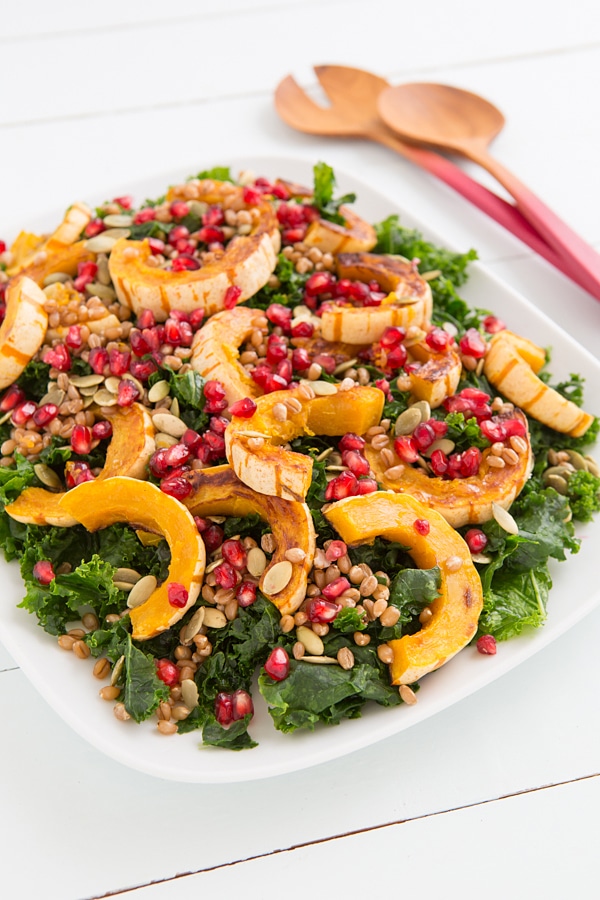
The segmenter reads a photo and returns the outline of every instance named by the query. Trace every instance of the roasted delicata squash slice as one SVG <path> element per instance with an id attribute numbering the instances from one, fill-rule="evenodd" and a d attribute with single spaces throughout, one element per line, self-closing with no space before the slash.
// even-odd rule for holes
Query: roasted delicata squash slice
<path id="1" fill-rule="evenodd" d="M 44 260 L 42 258 L 44 254 L 48 257 L 52 256 L 59 248 L 71 245 L 77 242 L 80 236 L 92 217 L 92 212 L 87 205 L 76 201 L 66 212 L 63 220 L 53 233 L 46 237 L 22 231 L 15 240 L 10 251 L 14 259 L 8 270 L 8 276 L 13 276 Z"/>
<path id="2" fill-rule="evenodd" d="M 240 363 L 238 349 L 250 336 L 257 326 L 253 323 L 262 316 L 262 311 L 250 309 L 246 307 L 237 307 L 216 314 L 196 333 L 192 346 L 191 366 L 206 379 L 216 379 L 223 385 L 229 405 L 245 397 L 255 398 L 260 395 L 260 389 Z"/>
<path id="3" fill-rule="evenodd" d="M 441 514 L 452 527 L 457 528 L 467 524 L 483 523 L 493 518 L 492 507 L 493 502 L 507 510 L 519 493 L 530 476 L 533 461 L 529 438 L 528 433 L 521 438 L 525 446 L 522 452 L 516 453 L 512 444 L 506 445 L 517 454 L 517 463 L 498 468 L 490 466 L 488 462 L 491 452 L 489 448 L 483 451 L 478 474 L 464 478 L 445 479 L 430 476 L 422 469 L 398 463 L 386 469 L 382 463 L 380 454 L 369 445 L 365 446 L 365 453 L 377 481 L 383 488 L 402 494 L 409 494 L 427 507 Z M 521 411 L 516 411 L 496 416 L 498 421 L 516 418 L 526 426 L 527 420 Z"/>
<path id="4" fill-rule="evenodd" d="M 58 308 L 63 308 L 73 301 L 81 304 L 81 295 L 76 289 L 68 285 L 59 282 L 51 285 L 44 290 L 45 298 L 55 301 Z M 106 315 L 96 319 L 89 318 L 85 324 L 89 331 L 96 334 L 103 334 L 106 329 L 118 327 L 121 323 L 118 317 L 106 310 Z M 46 334 L 46 343 L 63 340 L 68 333 L 69 325 L 59 325 L 52 328 L 48 328 Z"/>
<path id="5" fill-rule="evenodd" d="M 325 340 L 359 344 L 378 342 L 386 328 L 393 326 L 406 328 L 411 325 L 424 326 L 429 322 L 432 308 L 432 298 L 430 286 L 419 274 L 414 263 L 395 257 L 365 253 L 341 253 L 337 258 L 337 273 L 339 277 L 366 282 L 375 280 L 388 295 L 378 307 L 361 307 L 334 305 L 323 311 L 321 322 L 321 334 Z"/>
<path id="6" fill-rule="evenodd" d="M 324 515 L 349 545 L 372 543 L 377 536 L 405 545 L 418 567 L 426 569 L 438 566 L 442 575 L 439 595 L 430 606 L 433 616 L 418 632 L 389 642 L 394 655 L 390 668 L 392 684 L 411 684 L 441 666 L 462 649 L 475 635 L 483 603 L 482 585 L 465 541 L 437 512 L 424 506 L 412 496 L 375 492 L 363 497 L 350 497 L 332 504 Z M 424 536 L 415 527 L 416 520 L 427 521 L 430 531 Z"/>
<path id="7" fill-rule="evenodd" d="M 411 394 L 419 400 L 426 400 L 432 409 L 439 407 L 445 399 L 455 393 L 461 377 L 462 369 L 462 362 L 458 353 L 453 350 L 443 353 L 437 353 L 431 350 L 425 342 L 420 342 L 409 347 L 410 356 L 421 364 L 418 369 L 411 369 L 410 373 L 411 389 Z"/>
<path id="8" fill-rule="evenodd" d="M 259 588 L 277 607 L 283 615 L 294 613 L 305 599 L 308 575 L 311 569 L 316 545 L 316 540 L 312 516 L 309 507 L 304 503 L 290 501 L 258 493 L 240 481 L 229 466 L 224 465 L 192 472 L 184 477 L 193 485 L 193 493 L 183 501 L 194 516 L 223 515 L 241 517 L 256 514 L 269 523 L 276 543 L 276 548 L 268 565 L 260 578 Z M 290 569 L 289 581 L 276 593 L 268 593 L 274 567 L 282 563 Z M 286 559 L 286 552 L 298 548 L 304 555 L 303 559 L 290 564 Z"/>
<path id="9" fill-rule="evenodd" d="M 28 277 L 42 288 L 48 277 L 57 273 L 64 273 L 73 277 L 77 275 L 79 264 L 95 260 L 95 254 L 87 250 L 84 241 L 80 241 L 67 245 L 50 239 L 39 253 L 35 254 L 31 262 L 19 272 L 19 277 Z"/>
<path id="10" fill-rule="evenodd" d="M 380 421 L 385 396 L 378 388 L 357 387 L 347 391 L 339 391 L 337 386 L 326 382 L 313 382 L 311 388 L 324 393 L 308 400 L 305 386 L 271 393 L 259 398 L 254 416 L 245 419 L 234 416 L 225 433 L 227 458 L 238 479 L 259 493 L 291 500 L 304 500 L 311 482 L 313 460 L 308 456 L 285 449 L 281 446 L 304 434 L 341 435 L 351 428 L 361 434 Z"/>
<path id="11" fill-rule="evenodd" d="M 103 480 L 84 482 L 65 494 L 60 502 L 63 510 L 92 532 L 118 522 L 125 522 L 165 538 L 170 547 L 171 561 L 167 578 L 157 587 L 146 601 L 129 611 L 133 640 L 148 640 L 167 630 L 177 623 L 198 598 L 205 568 L 205 547 L 191 514 L 184 505 L 151 483 L 121 476 Z"/>
<path id="12" fill-rule="evenodd" d="M 488 352 L 485 358 L 484 373 L 492 385 L 506 397 L 521 408 L 529 415 L 556 431 L 580 438 L 585 433 L 594 421 L 594 417 L 586 412 L 540 380 L 536 374 L 543 364 L 545 357 L 544 351 L 529 341 L 504 329 L 492 338 Z M 543 361 L 538 364 L 541 356 Z"/>
<path id="13" fill-rule="evenodd" d="M 253 215 L 254 224 L 249 235 L 234 237 L 222 254 L 215 254 L 213 260 L 194 270 L 176 271 L 149 265 L 148 261 L 152 255 L 148 241 L 132 241 L 125 238 L 118 240 L 111 252 L 109 263 L 110 273 L 120 302 L 139 313 L 144 308 L 150 309 L 158 321 L 164 321 L 172 308 L 188 312 L 200 306 L 210 315 L 225 309 L 225 294 L 232 285 L 241 290 L 236 302 L 242 302 L 255 294 L 268 280 L 275 267 L 280 244 L 280 234 L 276 217 L 272 204 L 265 200 L 254 206 L 247 207 L 243 200 L 243 188 L 230 183 L 207 180 L 192 180 L 183 185 L 171 188 L 168 194 L 168 200 L 193 200 L 209 204 L 221 204 L 225 207 L 237 210 L 248 208 Z"/>
<path id="14" fill-rule="evenodd" d="M 377 242 L 377 236 L 373 226 L 361 218 L 348 207 L 342 206 L 339 213 L 344 219 L 344 225 L 337 224 L 322 218 L 317 219 L 309 225 L 303 242 L 309 246 L 318 248 L 324 253 L 358 253 L 370 251 Z"/>
<path id="15" fill-rule="evenodd" d="M 151 417 L 141 404 L 133 404 L 129 409 L 120 409 L 110 417 L 113 428 L 113 434 L 107 449 L 105 465 L 95 480 L 101 481 L 117 476 L 126 476 L 136 479 L 144 479 L 147 475 L 147 463 L 155 449 L 154 428 Z M 51 525 L 62 527 L 69 527 L 77 524 L 77 520 L 67 513 L 61 503 L 64 492 L 54 492 L 43 488 L 29 487 L 24 490 L 14 502 L 5 507 L 6 512 L 15 520 L 26 524 Z"/>
<path id="16" fill-rule="evenodd" d="M 0 328 L 0 390 L 12 384 L 21 374 L 26 366 L 44 342 L 48 321 L 48 317 L 44 307 L 46 298 L 43 292 L 34 281 L 26 277 L 20 277 L 9 284 L 6 293 L 6 310 L 4 319 Z"/>

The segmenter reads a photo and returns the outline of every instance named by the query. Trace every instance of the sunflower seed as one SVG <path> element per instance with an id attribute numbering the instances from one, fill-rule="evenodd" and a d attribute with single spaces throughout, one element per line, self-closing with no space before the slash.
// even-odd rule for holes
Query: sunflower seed
<path id="1" fill-rule="evenodd" d="M 498 525 L 509 534 L 518 535 L 519 531 L 518 526 L 512 515 L 505 509 L 495 502 L 492 502 L 492 514 Z"/>
<path id="2" fill-rule="evenodd" d="M 58 475 L 48 466 L 42 463 L 38 463 L 33 466 L 35 474 L 44 485 L 52 491 L 60 491 L 64 488 Z"/>
<path id="3" fill-rule="evenodd" d="M 299 626 L 296 630 L 296 634 L 297 640 L 301 642 L 307 652 L 313 656 L 322 656 L 324 649 L 324 644 L 320 637 L 312 629 L 305 626 Z"/>
<path id="4" fill-rule="evenodd" d="M 270 568 L 263 577 L 262 592 L 268 596 L 276 595 L 285 588 L 289 583 L 292 577 L 293 571 L 292 563 L 287 560 L 284 560 L 277 563 Z"/>
<path id="5" fill-rule="evenodd" d="M 166 413 L 158 413 L 153 416 L 154 427 L 159 430 L 175 437 L 182 437 L 187 429 L 185 422 L 172 414 Z"/>
<path id="6" fill-rule="evenodd" d="M 169 382 L 165 380 L 162 380 L 155 383 L 148 392 L 148 400 L 152 403 L 157 403 L 169 395 L 170 391 L 170 386 Z"/>
<path id="7" fill-rule="evenodd" d="M 156 588 L 157 580 L 152 574 L 139 579 L 131 589 L 127 601 L 127 605 L 130 609 L 136 607 L 147 601 Z"/>
<path id="8" fill-rule="evenodd" d="M 181 683 L 181 695 L 184 703 L 188 709 L 192 710 L 198 706 L 199 694 L 197 685 L 193 679 L 184 679 Z"/>

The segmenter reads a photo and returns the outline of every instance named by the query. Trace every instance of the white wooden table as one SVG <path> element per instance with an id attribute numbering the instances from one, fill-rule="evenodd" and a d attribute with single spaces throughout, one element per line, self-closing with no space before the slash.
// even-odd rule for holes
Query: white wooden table
<path id="1" fill-rule="evenodd" d="M 278 120 L 272 106 L 272 89 L 290 71 L 309 84 L 311 64 L 333 62 L 371 69 L 393 81 L 426 80 L 449 82 L 485 94 L 507 114 L 508 124 L 495 143 L 495 153 L 589 241 L 600 248 L 600 128 L 596 96 L 600 73 L 600 16 L 588 0 L 544 4 L 507 0 L 498 8 L 473 0 L 433 0 L 419 7 L 390 0 L 247 0 L 105 3 L 33 2 L 1 10 L 0 45 L 1 238 L 12 239 L 18 229 L 78 198 L 96 201 L 125 192 L 131 182 L 169 170 L 185 176 L 201 166 L 248 154 L 292 155 L 313 162 L 319 159 L 362 178 L 417 215 L 459 248 L 477 247 L 484 264 L 546 312 L 593 353 L 600 357 L 600 305 L 439 183 L 381 147 L 297 135 Z M 598 805 L 600 801 L 600 609 L 549 647 L 493 684 L 426 722 L 362 751 L 303 772 L 245 784 L 201 786 L 170 783 L 122 767 L 86 744 L 46 705 L 0 645 L 0 854 L 3 897 L 67 900 L 115 895 L 149 900 L 238 891 L 248 898 L 342 895 L 351 898 L 373 891 L 476 897 L 597 897 Z"/>

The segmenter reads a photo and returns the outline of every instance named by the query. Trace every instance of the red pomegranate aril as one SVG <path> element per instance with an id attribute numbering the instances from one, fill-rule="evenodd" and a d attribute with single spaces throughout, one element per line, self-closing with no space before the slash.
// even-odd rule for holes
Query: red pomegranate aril
<path id="1" fill-rule="evenodd" d="M 147 381 L 152 374 L 156 371 L 158 367 L 156 362 L 152 359 L 145 360 L 133 359 L 130 365 L 130 374 L 139 380 L 143 382 Z"/>
<path id="2" fill-rule="evenodd" d="M 388 295 L 385 293 L 380 291 L 376 292 L 370 291 L 369 293 L 363 302 L 363 307 L 373 307 L 380 306 L 383 300 Z"/>
<path id="3" fill-rule="evenodd" d="M 134 224 L 143 224 L 155 220 L 156 216 L 156 210 L 150 207 L 146 207 L 139 210 L 134 214 Z"/>
<path id="4" fill-rule="evenodd" d="M 476 643 L 477 651 L 484 655 L 496 655 L 497 649 L 496 640 L 493 635 L 486 634 L 480 637 Z"/>
<path id="5" fill-rule="evenodd" d="M 359 490 L 358 480 L 352 472 L 345 471 L 328 483 L 325 494 L 325 499 L 328 501 L 344 499 L 350 496 L 354 496 L 358 494 Z"/>
<path id="6" fill-rule="evenodd" d="M 313 362 L 321 366 L 324 372 L 329 375 L 332 375 L 337 365 L 336 359 L 332 356 L 328 354 L 318 354 L 313 357 Z"/>
<path id="7" fill-rule="evenodd" d="M 292 353 L 292 357 L 291 361 L 294 371 L 305 371 L 311 366 L 311 360 L 307 351 L 303 348 L 295 348 Z"/>
<path id="8" fill-rule="evenodd" d="M 419 535 L 424 536 L 428 535 L 430 531 L 430 524 L 428 520 L 419 518 L 414 521 L 413 526 L 415 530 Z"/>
<path id="9" fill-rule="evenodd" d="M 142 357 L 149 353 L 151 349 L 140 330 L 133 329 L 130 333 L 129 338 L 133 353 L 138 357 Z"/>
<path id="10" fill-rule="evenodd" d="M 175 582 L 169 582 L 167 586 L 167 591 L 168 601 L 170 605 L 176 608 L 183 608 L 187 605 L 189 597 L 188 591 L 183 584 Z"/>
<path id="11" fill-rule="evenodd" d="M 284 243 L 289 244 L 300 242 L 304 239 L 308 227 L 304 225 L 294 228 L 287 229 L 282 232 L 282 239 Z"/>
<path id="12" fill-rule="evenodd" d="M 164 464 L 170 468 L 174 468 L 182 465 L 189 461 L 191 457 L 191 452 L 189 447 L 183 443 L 177 443 L 165 449 Z"/>
<path id="13" fill-rule="evenodd" d="M 338 443 L 338 447 L 341 452 L 352 450 L 362 451 L 365 446 L 366 442 L 362 437 L 354 433 L 348 432 L 342 437 Z"/>
<path id="14" fill-rule="evenodd" d="M 205 382 L 203 391 L 205 399 L 210 402 L 219 402 L 225 398 L 225 391 L 221 382 L 217 380 L 209 380 Z"/>
<path id="15" fill-rule="evenodd" d="M 229 412 L 234 416 L 245 419 L 253 416 L 257 408 L 256 404 L 249 396 L 233 403 L 229 408 Z"/>
<path id="16" fill-rule="evenodd" d="M 188 449 L 191 454 L 194 454 L 202 439 L 198 433 L 192 429 L 188 429 L 184 433 L 181 439 L 182 443 Z"/>
<path id="17" fill-rule="evenodd" d="M 306 320 L 299 322 L 291 328 L 291 336 L 294 338 L 311 338 L 314 332 L 314 325 L 310 322 Z"/>
<path id="18" fill-rule="evenodd" d="M 288 388 L 288 382 L 280 376 L 276 374 L 270 374 L 266 379 L 263 389 L 265 393 L 271 393 L 276 391 L 285 390 Z"/>
<path id="19" fill-rule="evenodd" d="M 253 582 L 243 581 L 238 586 L 236 590 L 236 598 L 240 607 L 245 608 L 255 603 L 257 598 L 257 586 Z"/>
<path id="20" fill-rule="evenodd" d="M 453 342 L 453 337 L 442 328 L 433 328 L 426 334 L 425 341 L 429 348 L 438 353 L 443 353 L 447 351 Z"/>
<path id="21" fill-rule="evenodd" d="M 489 394 L 481 390 L 474 388 L 464 388 L 459 395 L 460 397 L 473 402 L 478 405 L 485 404 L 491 399 Z"/>
<path id="22" fill-rule="evenodd" d="M 212 523 L 206 530 L 202 532 L 202 536 L 207 553 L 212 553 L 221 546 L 224 536 L 224 531 L 219 525 Z"/>
<path id="23" fill-rule="evenodd" d="M 164 326 L 154 326 L 150 328 L 144 328 L 141 333 L 144 340 L 149 349 L 150 352 L 156 352 L 160 349 L 164 336 Z"/>
<path id="24" fill-rule="evenodd" d="M 179 500 L 182 500 L 189 496 L 193 489 L 191 482 L 182 476 L 170 476 L 161 480 L 160 487 L 161 491 Z"/>
<path id="25" fill-rule="evenodd" d="M 14 409 L 17 405 L 25 400 L 26 396 L 24 391 L 17 385 L 13 384 L 6 392 L 3 396 L 0 402 L 0 411 L 7 412 Z"/>
<path id="26" fill-rule="evenodd" d="M 443 451 L 438 449 L 431 454 L 430 461 L 431 467 L 434 475 L 438 477 L 443 477 L 448 472 L 448 459 L 446 455 Z"/>
<path id="27" fill-rule="evenodd" d="M 128 210 L 132 208 L 133 202 L 133 197 L 130 195 L 125 195 L 114 198 L 113 203 L 120 205 L 123 209 Z"/>
<path id="28" fill-rule="evenodd" d="M 93 218 L 87 225 L 84 232 L 86 238 L 90 238 L 94 237 L 107 229 L 102 219 L 100 218 Z"/>
<path id="29" fill-rule="evenodd" d="M 527 433 L 527 428 L 523 421 L 513 418 L 504 421 L 504 429 L 507 437 L 515 436 L 524 437 Z"/>
<path id="30" fill-rule="evenodd" d="M 309 276 L 304 287 L 306 292 L 315 296 L 325 293 L 330 293 L 335 283 L 335 278 L 331 273 L 325 272 L 318 272 Z"/>
<path id="31" fill-rule="evenodd" d="M 236 285 L 232 285 L 226 289 L 224 300 L 224 305 L 225 309 L 233 309 L 237 304 L 242 294 L 241 288 Z"/>
<path id="32" fill-rule="evenodd" d="M 471 477 L 477 475 L 481 461 L 481 451 L 476 447 L 470 447 L 461 455 L 460 472 L 462 477 Z"/>
<path id="33" fill-rule="evenodd" d="M 334 292 L 336 297 L 343 297 L 345 298 L 349 296 L 349 294 L 352 282 L 348 279 L 341 279 L 335 283 L 334 288 Z"/>
<path id="34" fill-rule="evenodd" d="M 184 201 L 173 201 L 170 205 L 169 211 L 174 218 L 183 218 L 189 214 L 190 208 L 188 204 Z"/>
<path id="35" fill-rule="evenodd" d="M 433 444 L 436 439 L 436 434 L 432 427 L 427 422 L 421 422 L 414 430 L 413 437 L 420 451 L 423 451 L 427 449 Z"/>
<path id="36" fill-rule="evenodd" d="M 221 548 L 223 559 L 235 569 L 241 570 L 246 567 L 247 558 L 247 554 L 240 540 L 230 539 L 223 543 Z"/>
<path id="37" fill-rule="evenodd" d="M 290 359 L 286 358 L 277 365 L 275 374 L 279 377 L 283 379 L 286 384 L 286 386 L 289 385 L 292 380 L 293 376 L 293 370 L 292 363 Z"/>
<path id="38" fill-rule="evenodd" d="M 252 716 L 254 712 L 254 708 L 252 699 L 249 693 L 242 689 L 237 689 L 232 696 L 232 719 L 235 721 L 245 718 L 247 716 Z"/>
<path id="39" fill-rule="evenodd" d="M 479 359 L 485 356 L 487 349 L 487 344 L 479 332 L 475 328 L 470 328 L 460 340 L 459 345 L 461 352 L 466 355 Z"/>
<path id="40" fill-rule="evenodd" d="M 223 244 L 225 241 L 225 235 L 221 228 L 214 226 L 203 226 L 196 234 L 198 241 L 209 244 L 214 243 L 219 243 Z"/>
<path id="41" fill-rule="evenodd" d="M 23 425 L 33 416 L 37 409 L 37 406 L 34 401 L 29 400 L 25 400 L 14 407 L 12 413 L 11 420 L 14 425 L 19 426 Z"/>
<path id="42" fill-rule="evenodd" d="M 368 461 L 359 451 L 353 450 L 349 450 L 342 453 L 342 464 L 348 467 L 353 474 L 357 476 L 368 475 L 370 471 L 370 466 Z"/>
<path id="43" fill-rule="evenodd" d="M 166 246 L 165 242 L 159 238 L 149 237 L 148 240 L 148 245 L 150 250 L 153 255 L 160 255 L 164 254 Z M 150 326 L 144 326 L 147 327 L 152 327 Z"/>
<path id="44" fill-rule="evenodd" d="M 271 334 L 267 341 L 267 346 L 266 359 L 270 364 L 275 365 L 287 357 L 287 351 L 288 345 L 286 339 L 276 334 Z"/>
<path id="45" fill-rule="evenodd" d="M 105 368 L 108 364 L 109 357 L 108 352 L 105 348 L 94 348 L 90 350 L 88 360 L 90 366 L 95 374 L 103 374 Z"/>
<path id="46" fill-rule="evenodd" d="M 204 319 L 205 311 L 199 308 L 192 311 L 189 316 L 189 323 L 191 327 L 193 332 L 197 331 L 201 326 Z"/>
<path id="47" fill-rule="evenodd" d="M 42 560 L 35 563 L 32 572 L 34 578 L 42 585 L 49 585 L 55 578 L 55 574 L 51 560 Z"/>
<path id="48" fill-rule="evenodd" d="M 196 450 L 196 458 L 202 462 L 205 465 L 213 461 L 213 453 L 211 449 L 204 441 L 203 438 Z"/>
<path id="49" fill-rule="evenodd" d="M 342 540 L 332 540 L 329 544 L 325 552 L 326 559 L 332 562 L 344 556 L 347 552 L 347 545 Z"/>
<path id="50" fill-rule="evenodd" d="M 494 334 L 506 329 L 505 323 L 499 318 L 495 316 L 491 315 L 483 318 L 482 324 L 484 328 L 487 333 Z"/>
<path id="51" fill-rule="evenodd" d="M 258 364 L 255 368 L 251 370 L 250 375 L 252 379 L 263 391 L 268 378 L 273 374 L 272 367 L 266 361 Z"/>
<path id="52" fill-rule="evenodd" d="M 221 226 L 225 221 L 225 216 L 222 208 L 215 205 L 213 205 L 208 207 L 202 216 L 202 222 L 204 226 Z"/>
<path id="53" fill-rule="evenodd" d="M 140 390 L 134 382 L 129 379 L 124 379 L 120 381 L 118 388 L 117 402 L 120 407 L 130 407 L 141 395 Z"/>
<path id="54" fill-rule="evenodd" d="M 400 344 L 392 349 L 387 353 L 386 368 L 395 369 L 401 368 L 406 364 L 407 358 L 407 350 L 403 344 Z"/>
<path id="55" fill-rule="evenodd" d="M 88 464 L 83 461 L 75 461 L 69 460 L 65 466 L 65 480 L 67 488 L 72 488 L 84 482 L 94 480 L 94 476 Z"/>
<path id="56" fill-rule="evenodd" d="M 456 453 L 448 456 L 448 463 L 447 476 L 450 478 L 458 478 L 462 477 L 461 469 L 462 455 L 460 454 Z"/>
<path id="57" fill-rule="evenodd" d="M 289 657 L 285 649 L 281 647 L 275 647 L 271 652 L 265 662 L 264 667 L 266 672 L 273 680 L 278 681 L 284 680 L 289 675 L 290 663 Z"/>
<path id="58" fill-rule="evenodd" d="M 68 348 L 72 350 L 76 350 L 82 348 L 83 340 L 81 334 L 81 329 L 79 325 L 71 325 L 68 329 L 65 339 L 65 343 Z"/>
<path id="59" fill-rule="evenodd" d="M 217 585 L 221 588 L 228 589 L 234 588 L 237 583 L 237 576 L 234 567 L 225 560 L 212 571 Z"/>
<path id="60" fill-rule="evenodd" d="M 179 676 L 180 672 L 179 667 L 168 659 L 164 658 L 155 661 L 157 677 L 168 686 L 173 686 L 179 683 Z"/>
<path id="61" fill-rule="evenodd" d="M 477 554 L 484 550 L 488 543 L 488 539 L 485 533 L 479 529 L 473 528 L 468 530 L 464 537 L 471 553 Z"/>
<path id="62" fill-rule="evenodd" d="M 309 620 L 314 623 L 329 623 L 334 620 L 341 608 L 341 606 L 323 597 L 318 597 L 309 601 L 304 608 Z"/>
<path id="63" fill-rule="evenodd" d="M 387 379 L 383 378 L 375 380 L 375 386 L 383 392 L 389 400 L 390 383 Z"/>
<path id="64" fill-rule="evenodd" d="M 284 202 L 279 205 L 277 212 L 277 217 L 280 224 L 293 227 L 302 225 L 305 221 L 305 215 L 302 204 L 292 203 L 289 204 Z"/>
<path id="65" fill-rule="evenodd" d="M 55 419 L 59 412 L 59 408 L 56 404 L 50 403 L 46 403 L 35 411 L 32 418 L 37 426 L 42 427 L 46 425 L 54 419 Z"/>
<path id="66" fill-rule="evenodd" d="M 479 424 L 480 429 L 485 438 L 493 442 L 503 442 L 507 436 L 507 431 L 504 422 L 499 421 L 493 417 L 492 419 L 483 420 Z"/>
<path id="67" fill-rule="evenodd" d="M 92 428 L 92 436 L 93 440 L 103 440 L 112 436 L 113 430 L 111 422 L 107 420 L 102 420 L 95 423 Z"/>
<path id="68" fill-rule="evenodd" d="M 233 720 L 233 695 L 225 692 L 219 692 L 215 699 L 214 711 L 216 720 L 222 727 L 226 727 L 232 724 Z"/>
<path id="69" fill-rule="evenodd" d="M 381 337 L 380 342 L 381 346 L 386 350 L 390 350 L 399 345 L 405 337 L 405 330 L 395 326 L 389 326 L 384 331 Z"/>
<path id="70" fill-rule="evenodd" d="M 69 371 L 71 367 L 71 358 L 67 347 L 63 344 L 56 344 L 55 346 L 46 350 L 43 355 L 42 361 L 61 372 Z"/>
<path id="71" fill-rule="evenodd" d="M 348 289 L 348 294 L 349 298 L 360 304 L 364 304 L 369 298 L 370 292 L 367 284 L 357 281 L 352 281 Z"/>
<path id="72" fill-rule="evenodd" d="M 209 448 L 214 455 L 215 459 L 225 455 L 225 441 L 223 436 L 207 430 L 203 437 L 203 441 Z"/>
<path id="73" fill-rule="evenodd" d="M 70 440 L 70 444 L 73 451 L 79 455 L 85 455 L 90 454 L 92 442 L 92 431 L 88 426 L 82 425 L 75 425 L 72 432 Z"/>
<path id="74" fill-rule="evenodd" d="M 123 376 L 129 369 L 131 358 L 131 353 L 127 350 L 120 350 L 114 347 L 109 353 L 108 361 L 111 374 L 115 376 Z"/>
<path id="75" fill-rule="evenodd" d="M 402 436 L 398 436 L 394 442 L 394 449 L 401 462 L 408 463 L 415 463 L 419 455 L 419 449 L 417 443 L 414 438 Z"/>
<path id="76" fill-rule="evenodd" d="M 267 318 L 272 324 L 281 328 L 284 332 L 289 333 L 292 317 L 292 310 L 278 303 L 271 303 L 266 311 Z"/>
<path id="77" fill-rule="evenodd" d="M 200 267 L 200 261 L 188 254 L 190 253 L 185 251 L 171 261 L 171 270 L 174 272 L 178 272 L 198 270 Z"/>
<path id="78" fill-rule="evenodd" d="M 209 520 L 205 519 L 198 516 L 194 516 L 194 521 L 196 525 L 198 532 L 202 534 L 204 532 L 208 529 L 209 525 Z"/>
<path id="79" fill-rule="evenodd" d="M 437 439 L 443 437 L 447 434 L 448 430 L 448 425 L 444 421 L 432 418 L 429 418 L 426 423 L 433 431 Z"/>
<path id="80" fill-rule="evenodd" d="M 174 346 L 179 346 L 181 339 L 181 332 L 180 323 L 173 318 L 169 317 L 166 321 L 164 326 L 165 328 L 165 342 Z"/>
<path id="81" fill-rule="evenodd" d="M 172 228 L 169 233 L 167 239 L 169 244 L 175 245 L 177 241 L 188 238 L 190 233 L 187 227 L 179 225 Z"/>
<path id="82" fill-rule="evenodd" d="M 245 186 L 243 189 L 243 193 L 242 195 L 244 203 L 249 206 L 255 206 L 262 202 L 262 193 L 258 190 L 249 186 Z"/>
<path id="83" fill-rule="evenodd" d="M 376 480 L 372 477 L 361 477 L 358 482 L 358 495 L 365 495 L 374 492 L 378 490 L 378 486 Z"/>
<path id="84" fill-rule="evenodd" d="M 351 588 L 352 586 L 348 579 L 343 576 L 341 576 L 334 580 L 322 588 L 322 594 L 327 600 L 331 601 L 335 600 L 346 590 Z"/>

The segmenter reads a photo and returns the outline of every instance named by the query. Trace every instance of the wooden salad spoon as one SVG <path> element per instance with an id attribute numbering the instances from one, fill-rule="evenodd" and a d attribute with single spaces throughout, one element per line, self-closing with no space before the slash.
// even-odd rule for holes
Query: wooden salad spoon
<path id="1" fill-rule="evenodd" d="M 577 234 L 511 172 L 489 154 L 488 146 L 506 122 L 501 112 L 485 99 L 473 93 L 450 86 L 432 83 L 413 83 L 386 88 L 378 97 L 378 110 L 384 122 L 406 141 L 459 154 L 479 164 L 496 178 L 514 198 L 518 208 L 546 241 L 570 265 L 576 279 L 596 298 L 600 300 L 600 255 Z"/>

